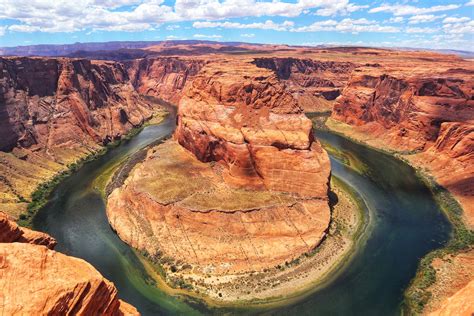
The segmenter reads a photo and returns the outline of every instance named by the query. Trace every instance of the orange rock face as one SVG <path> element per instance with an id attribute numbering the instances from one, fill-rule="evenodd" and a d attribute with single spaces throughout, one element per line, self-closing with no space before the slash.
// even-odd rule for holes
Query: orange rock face
<path id="1" fill-rule="evenodd" d="M 193 153 L 200 160 L 205 162 L 214 161 L 223 162 L 227 167 L 224 177 L 228 183 L 246 187 L 265 188 L 272 190 L 297 193 L 303 196 L 316 197 L 325 197 L 327 193 L 327 185 L 330 169 L 329 158 L 318 142 L 313 139 L 311 121 L 305 116 L 295 100 L 287 91 L 272 72 L 259 69 L 250 64 L 225 62 L 217 65 L 207 65 L 189 86 L 180 102 L 178 114 L 178 122 L 175 137 L 181 145 Z"/>
<path id="2" fill-rule="evenodd" d="M 113 284 L 105 279 L 89 264 L 83 260 L 67 256 L 52 250 L 56 244 L 55 240 L 46 234 L 19 227 L 13 222 L 9 221 L 5 213 L 0 212 L 0 290 L 0 312 L 5 315 L 35 315 L 58 314 L 101 315 L 139 315 L 138 311 L 130 305 L 119 300 L 117 296 L 117 291 Z"/>
<path id="3" fill-rule="evenodd" d="M 158 97 L 174 104 L 177 104 L 182 94 L 183 89 L 187 81 L 193 78 L 199 71 L 205 63 L 205 60 L 193 59 L 188 59 L 173 57 L 165 57 L 161 58 L 147 58 L 125 63 L 133 85 L 139 93 L 148 95 Z"/>
<path id="4" fill-rule="evenodd" d="M 474 293 L 474 281 L 470 281 L 467 285 L 445 301 L 442 303 L 443 307 L 436 311 L 429 314 L 431 316 L 449 316 L 453 315 L 464 316 L 471 316 L 474 312 L 474 299 L 473 301 Z"/>
<path id="5" fill-rule="evenodd" d="M 449 68 L 453 63 L 447 64 L 434 60 L 429 63 L 422 64 L 414 71 L 399 65 L 394 69 L 382 67 L 377 68 L 361 67 L 352 75 L 348 85 L 334 107 L 333 118 L 353 126 L 354 137 L 357 134 L 371 145 L 404 153 L 413 153 L 405 157 L 415 165 L 425 168 L 435 177 L 436 181 L 452 192 L 463 206 L 467 223 L 474 227 L 474 98 L 472 89 L 474 85 L 473 68 L 471 64 L 456 60 L 464 68 Z"/>

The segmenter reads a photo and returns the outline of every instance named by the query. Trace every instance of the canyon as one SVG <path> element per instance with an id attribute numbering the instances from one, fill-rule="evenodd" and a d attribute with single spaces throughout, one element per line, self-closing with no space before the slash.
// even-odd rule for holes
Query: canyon
<path id="1" fill-rule="evenodd" d="M 131 130 L 140 126 L 162 108 L 149 97 L 158 98 L 178 106 L 177 126 L 173 139 L 148 150 L 143 161 L 139 162 L 124 181 L 108 198 L 107 212 L 110 223 L 121 239 L 158 261 L 169 261 L 166 267 L 180 277 L 191 278 L 197 274 L 234 275 L 272 268 L 293 260 L 317 247 L 327 233 L 331 218 L 328 200 L 330 168 L 329 157 L 313 135 L 311 122 L 302 112 L 333 112 L 325 125 L 332 130 L 369 145 L 396 154 L 431 177 L 454 196 L 462 208 L 462 219 L 470 231 L 474 224 L 474 65 L 456 56 L 425 52 L 356 48 L 299 48 L 241 45 L 238 54 L 228 47 L 211 44 L 188 45 L 181 44 L 140 47 L 140 59 L 105 61 L 78 58 L 0 57 L 0 160 L 0 208 L 15 220 L 25 215 L 39 185 L 48 181 L 82 159 L 101 151 L 107 144 L 119 140 Z M 460 276 L 457 283 L 438 300 L 454 295 L 450 302 L 459 302 L 459 296 L 472 294 L 470 279 Z M 49 258 L 51 250 L 25 244 L 7 256 L 21 257 L 25 252 L 35 253 L 34 258 Z M 27 237 L 31 232 L 25 229 L 23 233 L 7 242 L 33 243 L 47 246 L 54 243 L 48 236 Z M 117 309 L 113 287 L 106 280 L 95 283 L 98 291 L 107 288 L 110 308 Z M 432 311 L 451 303 L 436 304 L 425 309 Z M 56 253 L 57 262 L 73 259 Z M 135 56 L 125 48 L 119 56 Z M 111 59 L 110 52 L 93 55 Z M 462 253 L 472 254 L 472 243 Z M 464 268 L 468 274 L 474 267 L 469 263 Z M 97 272 L 85 269 L 98 280 Z M 207 282 L 199 277 L 194 283 Z M 217 291 L 209 294 L 219 298 Z"/>

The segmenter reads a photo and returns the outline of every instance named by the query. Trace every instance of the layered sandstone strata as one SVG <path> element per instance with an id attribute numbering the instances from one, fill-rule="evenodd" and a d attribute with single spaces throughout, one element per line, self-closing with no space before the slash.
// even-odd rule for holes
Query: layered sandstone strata
<path id="1" fill-rule="evenodd" d="M 349 130 L 337 125 L 333 126 L 350 135 L 367 142 L 374 146 L 402 153 L 411 162 L 416 166 L 422 167 L 435 177 L 436 181 L 452 192 L 461 203 L 465 212 L 465 217 L 468 224 L 474 227 L 474 96 L 473 92 L 474 82 L 473 75 L 474 69 L 470 64 L 457 61 L 467 69 L 457 68 L 449 68 L 441 63 L 437 65 L 434 61 L 428 66 L 437 67 L 430 73 L 423 71 L 410 71 L 404 68 L 393 69 L 379 68 L 375 69 L 363 67 L 353 74 L 348 85 L 335 105 L 332 119 L 348 124 L 353 127 Z"/>
<path id="2" fill-rule="evenodd" d="M 126 65 L 131 81 L 133 85 L 139 93 L 160 98 L 177 105 L 182 94 L 185 84 L 195 76 L 204 65 L 206 61 L 202 59 L 192 58 L 187 59 L 175 57 L 161 57 L 154 58 L 150 57 L 131 61 L 126 63 Z"/>
<path id="3" fill-rule="evenodd" d="M 311 123 L 273 72 L 256 68 L 253 64 L 232 61 L 206 65 L 187 87 L 179 106 L 175 139 L 149 150 L 146 159 L 135 167 L 121 187 L 114 190 L 108 199 L 107 212 L 110 224 L 122 239 L 132 246 L 145 251 L 154 259 L 164 263 L 174 277 L 191 272 L 197 275 L 233 275 L 263 270 L 287 263 L 316 247 L 325 236 L 330 220 L 330 214 L 327 195 L 330 166 L 327 154 L 313 138 Z"/>
<path id="4" fill-rule="evenodd" d="M 0 286 L 2 290 L 0 294 L 0 312 L 5 315 L 33 315 L 68 314 L 91 315 L 139 315 L 138 311 L 132 306 L 118 299 L 116 289 L 113 284 L 102 277 L 91 265 L 80 259 L 70 257 L 52 250 L 56 244 L 56 240 L 45 234 L 18 227 L 14 222 L 9 221 L 5 213 L 0 212 Z"/>
<path id="5" fill-rule="evenodd" d="M 1 58 L 0 64 L 0 205 L 9 213 L 16 216 L 25 208 L 31 194 L 38 185 L 80 158 L 98 150 L 102 145 L 119 138 L 132 128 L 138 126 L 152 115 L 152 107 L 140 97 L 129 81 L 128 73 L 120 63 L 70 59 L 28 58 Z"/>
<path id="6" fill-rule="evenodd" d="M 322 61 L 306 58 L 280 57 L 263 57 L 256 58 L 253 62 L 256 66 L 273 70 L 277 75 L 279 79 L 285 82 L 287 89 L 295 98 L 300 106 L 307 112 L 318 112 L 331 111 L 335 100 L 340 94 L 342 90 L 346 85 L 353 70 L 357 65 L 350 62 L 328 61 Z"/>

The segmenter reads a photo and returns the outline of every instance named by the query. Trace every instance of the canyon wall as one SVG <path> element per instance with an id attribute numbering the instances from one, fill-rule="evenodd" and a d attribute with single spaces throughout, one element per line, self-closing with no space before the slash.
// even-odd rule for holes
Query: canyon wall
<path id="1" fill-rule="evenodd" d="M 318 112 L 331 111 L 335 100 L 340 94 L 342 90 L 348 82 L 351 72 L 357 65 L 350 62 L 328 61 L 321 61 L 313 59 L 303 58 L 281 57 L 263 57 L 261 58 L 255 58 L 253 62 L 257 67 L 270 69 L 275 72 L 278 78 L 285 83 L 287 89 L 298 102 L 299 106 L 303 108 L 306 112 Z"/>
<path id="2" fill-rule="evenodd" d="M 93 153 L 109 142 L 120 138 L 129 130 L 140 125 L 152 115 L 152 106 L 141 98 L 130 82 L 127 71 L 122 64 L 114 62 L 104 62 L 74 59 L 24 58 L 0 58 L 0 205 L 9 214 L 16 216 L 25 209 L 26 203 L 37 186 L 78 159 Z"/>
<path id="3" fill-rule="evenodd" d="M 343 122 L 353 127 L 350 131 L 336 124 L 332 127 L 342 128 L 343 132 L 377 147 L 405 154 L 405 158 L 415 165 L 425 169 L 434 176 L 436 181 L 451 191 L 461 203 L 464 209 L 466 221 L 470 225 L 474 225 L 474 81 L 472 66 L 465 64 L 466 68 L 435 68 L 432 73 L 423 72 L 419 73 L 403 69 L 392 69 L 360 67 L 353 73 L 347 86 L 335 105 L 332 117 L 336 122 Z"/>
<path id="4" fill-rule="evenodd" d="M 125 62 L 126 66 L 133 85 L 139 93 L 160 98 L 173 104 L 177 105 L 180 98 L 186 82 L 194 77 L 205 64 L 206 60 L 194 59 L 188 59 L 181 57 L 164 57 L 162 58 L 146 58 Z"/>
<path id="5" fill-rule="evenodd" d="M 67 256 L 52 250 L 56 244 L 55 240 L 46 234 L 19 227 L 14 222 L 9 221 L 5 213 L 0 212 L 0 286 L 2 290 L 0 294 L 0 313 L 6 315 L 63 315 L 67 314 L 92 315 L 139 315 L 138 311 L 132 306 L 118 299 L 117 290 L 112 283 L 103 278 L 92 266 L 83 260 Z"/>

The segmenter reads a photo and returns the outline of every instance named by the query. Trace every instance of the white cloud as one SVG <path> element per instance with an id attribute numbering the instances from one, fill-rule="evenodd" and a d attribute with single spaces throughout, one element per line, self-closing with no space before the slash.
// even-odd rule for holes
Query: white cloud
<path id="1" fill-rule="evenodd" d="M 388 20 L 389 23 L 400 23 L 404 21 L 404 18 L 400 16 L 396 17 L 393 17 Z"/>
<path id="2" fill-rule="evenodd" d="M 471 0 L 464 5 L 468 6 L 474 6 L 474 0 Z"/>
<path id="3" fill-rule="evenodd" d="M 353 4 L 348 0 L 335 1 L 331 0 L 297 0 L 293 4 L 283 0 L 262 1 L 254 0 L 178 0 L 172 5 L 165 4 L 164 0 L 72 0 L 0 0 L 0 19 L 16 20 L 15 26 L 10 30 L 20 32 L 31 32 L 37 30 L 44 32 L 66 32 L 98 30 L 111 31 L 140 31 L 154 28 L 164 23 L 203 20 L 218 20 L 230 18 L 272 16 L 278 16 L 295 17 L 316 9 L 316 14 L 327 16 L 348 14 L 367 7 Z"/>
<path id="4" fill-rule="evenodd" d="M 194 34 L 193 37 L 198 38 L 202 38 L 215 39 L 219 39 L 223 37 L 220 35 L 210 35 L 198 34 Z"/>
<path id="5" fill-rule="evenodd" d="M 410 17 L 408 23 L 411 24 L 415 24 L 431 22 L 436 20 L 444 18 L 447 15 L 429 15 L 423 14 L 425 15 L 415 15 Z"/>
<path id="6" fill-rule="evenodd" d="M 177 40 L 182 39 L 181 37 L 172 35 L 168 35 L 167 37 L 166 35 L 166 40 Z"/>
<path id="7" fill-rule="evenodd" d="M 168 25 L 167 27 L 166 25 L 166 30 L 171 31 L 173 31 L 180 28 L 180 25 Z"/>
<path id="8" fill-rule="evenodd" d="M 240 36 L 246 38 L 251 38 L 255 37 L 255 34 L 251 33 L 243 33 L 245 34 L 241 34 Z"/>
<path id="9" fill-rule="evenodd" d="M 434 33 L 438 31 L 438 29 L 426 27 L 408 27 L 405 29 L 406 33 L 422 33 L 426 34 L 430 33 Z"/>
<path id="10" fill-rule="evenodd" d="M 364 18 L 358 19 L 351 19 L 347 18 L 340 21 L 331 20 L 327 20 L 314 23 L 310 25 L 292 29 L 292 31 L 299 32 L 310 32 L 327 31 L 348 32 L 353 33 L 368 32 L 372 32 L 391 33 L 398 32 L 401 30 L 399 28 L 391 26 L 384 26 L 375 21 L 368 20 Z"/>
<path id="11" fill-rule="evenodd" d="M 443 31 L 448 34 L 474 34 L 474 20 L 466 21 L 467 22 L 455 23 L 451 23 L 443 24 Z"/>
<path id="12" fill-rule="evenodd" d="M 448 17 L 443 20 L 443 23 L 459 23 L 466 22 L 472 20 L 468 17 Z"/>
<path id="13" fill-rule="evenodd" d="M 431 13 L 435 12 L 451 10 L 456 9 L 460 7 L 460 5 L 453 4 L 447 5 L 440 5 L 429 7 L 423 8 L 410 5 L 405 5 L 397 4 L 393 5 L 385 4 L 378 7 L 370 9 L 368 12 L 371 13 L 386 12 L 391 13 L 397 16 L 408 15 L 413 15 Z"/>
<path id="14" fill-rule="evenodd" d="M 3 36 L 5 34 L 7 27 L 6 26 L 2 26 L 1 28 L 0 26 L 0 36 Z"/>
<path id="15" fill-rule="evenodd" d="M 274 22 L 270 20 L 263 22 L 249 23 L 245 24 L 237 22 L 211 22 L 207 21 L 201 22 L 194 22 L 193 25 L 194 28 L 218 28 L 239 29 L 260 29 L 282 31 L 290 30 L 289 29 L 294 26 L 294 23 L 290 21 L 285 21 L 280 24 Z"/>

